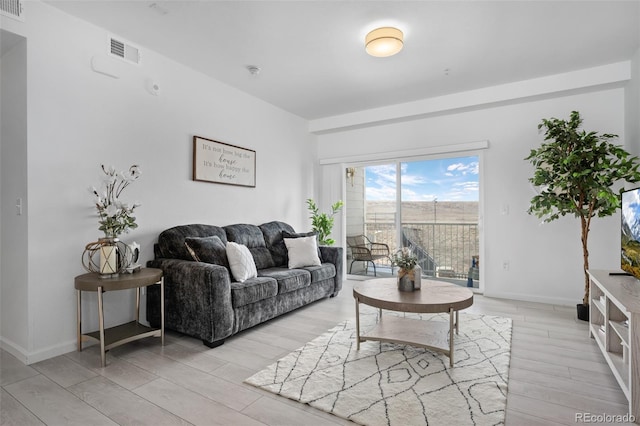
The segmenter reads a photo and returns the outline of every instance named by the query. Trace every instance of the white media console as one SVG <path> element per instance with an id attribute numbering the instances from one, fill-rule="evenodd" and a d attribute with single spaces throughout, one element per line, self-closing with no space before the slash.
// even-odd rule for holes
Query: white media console
<path id="1" fill-rule="evenodd" d="M 640 283 L 635 277 L 615 274 L 604 270 L 590 270 L 590 315 L 589 334 L 595 339 L 620 386 L 629 402 L 629 413 L 635 417 L 637 422 L 640 418 Z"/>

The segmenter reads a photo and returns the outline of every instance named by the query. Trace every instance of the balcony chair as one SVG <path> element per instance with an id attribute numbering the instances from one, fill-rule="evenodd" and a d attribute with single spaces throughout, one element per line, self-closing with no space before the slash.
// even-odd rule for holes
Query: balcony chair
<path id="1" fill-rule="evenodd" d="M 391 261 L 389 248 L 387 244 L 372 242 L 364 235 L 358 235 L 354 236 L 346 236 L 347 244 L 351 251 L 352 255 L 352 261 L 349 268 L 349 273 L 350 275 L 353 263 L 357 261 L 363 261 L 372 263 L 374 270 L 374 276 L 377 276 L 375 260 L 387 258 Z"/>

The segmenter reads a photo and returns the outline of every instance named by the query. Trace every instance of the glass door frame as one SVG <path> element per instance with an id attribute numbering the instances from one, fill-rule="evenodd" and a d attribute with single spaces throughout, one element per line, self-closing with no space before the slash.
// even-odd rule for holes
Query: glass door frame
<path id="1" fill-rule="evenodd" d="M 359 168 L 363 168 L 371 166 L 395 164 L 396 176 L 396 203 L 394 224 L 396 228 L 396 242 L 402 242 L 402 189 L 401 168 L 402 163 L 435 160 L 448 158 L 478 156 L 478 181 L 479 185 L 478 192 L 478 223 L 479 253 L 480 265 L 485 258 L 485 239 L 483 222 L 484 212 L 484 149 L 477 150 L 454 150 L 450 152 L 442 151 L 432 154 L 425 154 L 413 156 L 393 157 L 385 159 L 377 159 L 373 161 L 359 161 L 342 163 L 342 171 L 350 167 Z M 484 268 L 480 266 L 479 271 L 479 288 L 469 288 L 477 293 L 484 293 Z M 342 179 L 345 197 L 342 198 L 346 200 L 346 186 L 348 183 L 344 173 Z M 343 210 L 343 223 L 347 224 L 346 209 Z M 345 272 L 349 269 L 345 267 Z"/>

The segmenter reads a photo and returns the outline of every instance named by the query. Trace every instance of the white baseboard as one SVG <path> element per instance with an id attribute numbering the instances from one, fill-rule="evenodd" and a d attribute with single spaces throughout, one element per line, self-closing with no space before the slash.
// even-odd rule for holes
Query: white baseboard
<path id="1" fill-rule="evenodd" d="M 28 356 L 27 350 L 18 345 L 11 341 L 3 337 L 0 337 L 0 349 L 1 349 L 9 353 L 19 360 L 25 364 L 27 364 Z"/>
<path id="2" fill-rule="evenodd" d="M 0 347 L 12 355 L 25 364 L 28 365 L 48 359 L 71 352 L 77 349 L 76 343 L 75 339 L 42 349 L 41 349 L 36 352 L 30 352 L 18 345 L 9 341 L 5 338 L 0 338 Z"/>
<path id="3" fill-rule="evenodd" d="M 484 297 L 505 299 L 538 303 L 542 303 L 563 306 L 574 306 L 578 303 L 580 303 L 582 299 L 570 299 L 547 297 L 535 295 L 528 295 L 519 293 L 497 292 L 484 290 Z"/>

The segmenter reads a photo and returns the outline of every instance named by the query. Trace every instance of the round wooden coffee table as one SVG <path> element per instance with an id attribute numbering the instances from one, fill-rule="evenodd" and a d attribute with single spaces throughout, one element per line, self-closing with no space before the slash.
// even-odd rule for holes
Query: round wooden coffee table
<path id="1" fill-rule="evenodd" d="M 459 328 L 459 311 L 473 305 L 473 292 L 467 288 L 444 282 L 428 280 L 422 280 L 421 289 L 411 292 L 402 292 L 397 289 L 397 278 L 386 278 L 365 281 L 354 285 L 353 294 L 356 304 L 357 349 L 360 350 L 360 343 L 368 340 L 398 343 L 427 348 L 441 352 L 448 356 L 452 368 L 454 361 L 454 329 L 457 335 Z M 383 322 L 382 309 L 402 312 L 421 313 L 441 313 L 448 312 L 450 317 L 449 324 L 443 322 L 418 320 L 386 315 Z M 359 306 L 360 302 L 379 309 L 379 320 L 376 326 L 364 335 L 360 335 Z"/>

